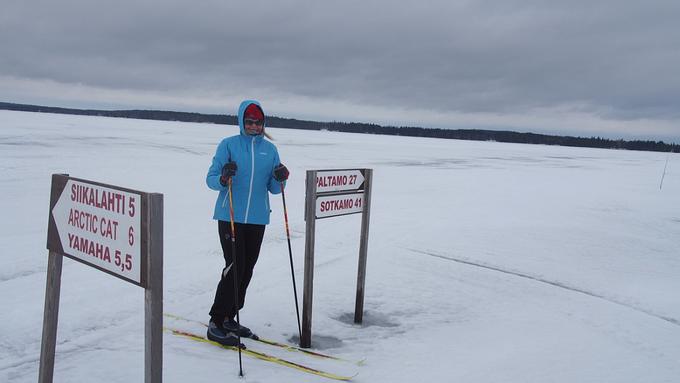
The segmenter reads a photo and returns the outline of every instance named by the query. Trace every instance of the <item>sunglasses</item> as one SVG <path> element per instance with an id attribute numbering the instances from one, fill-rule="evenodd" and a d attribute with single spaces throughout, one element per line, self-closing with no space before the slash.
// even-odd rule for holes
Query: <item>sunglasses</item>
<path id="1" fill-rule="evenodd" d="M 263 126 L 264 122 L 263 120 L 245 119 L 244 120 L 244 124 L 246 125 L 250 125 Z"/>

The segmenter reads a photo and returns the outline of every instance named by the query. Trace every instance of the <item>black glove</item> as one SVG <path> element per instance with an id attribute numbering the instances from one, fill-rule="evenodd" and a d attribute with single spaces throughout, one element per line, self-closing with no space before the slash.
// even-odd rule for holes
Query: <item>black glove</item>
<path id="1" fill-rule="evenodd" d="M 289 172 L 287 168 L 282 164 L 279 164 L 274 170 L 273 175 L 274 179 L 278 182 L 282 182 L 287 180 L 289 176 Z"/>
<path id="2" fill-rule="evenodd" d="M 223 166 L 220 178 L 220 182 L 223 186 L 227 186 L 228 181 L 231 177 L 235 176 L 237 168 L 237 164 L 232 161 L 227 163 Z"/>

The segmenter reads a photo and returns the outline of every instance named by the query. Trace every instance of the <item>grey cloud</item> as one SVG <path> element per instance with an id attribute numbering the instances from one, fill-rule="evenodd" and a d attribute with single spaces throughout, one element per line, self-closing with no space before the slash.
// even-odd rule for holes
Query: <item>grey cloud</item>
<path id="1" fill-rule="evenodd" d="M 178 92 L 257 88 L 304 97 L 344 101 L 384 107 L 472 113 L 520 113 L 534 109 L 578 105 L 610 119 L 680 119 L 680 77 L 676 73 L 680 63 L 680 3 L 676 1 L 580 1 L 558 2 L 532 1 L 308 1 L 242 2 L 121 1 L 108 3 L 85 1 L 9 1 L 0 20 L 0 44 L 5 52 L 0 60 L 0 75 L 44 79 L 102 87 Z"/>

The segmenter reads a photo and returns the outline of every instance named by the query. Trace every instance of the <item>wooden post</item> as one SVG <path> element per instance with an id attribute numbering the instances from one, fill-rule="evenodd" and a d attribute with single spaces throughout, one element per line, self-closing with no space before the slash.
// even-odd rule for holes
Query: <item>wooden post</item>
<path id="1" fill-rule="evenodd" d="M 357 285 L 354 322 L 358 324 L 362 323 L 363 316 L 364 294 L 366 271 L 367 254 L 369 231 L 370 212 L 371 202 L 372 176 L 373 169 L 365 169 L 364 202 L 364 206 L 362 214 L 360 245 L 358 268 Z"/>
<path id="2" fill-rule="evenodd" d="M 147 228 L 148 248 L 147 265 L 147 282 L 145 290 L 145 383 L 162 383 L 163 342 L 162 337 L 163 315 L 163 195 L 158 193 L 149 194 L 147 209 L 148 209 L 149 224 Z"/>
<path id="3" fill-rule="evenodd" d="M 300 342 L 300 347 L 307 348 L 311 347 L 312 302 L 313 290 L 314 258 L 315 223 L 316 219 L 315 215 L 316 207 L 316 179 L 317 171 L 311 170 L 306 172 L 306 202 L 305 209 L 306 231 L 305 252 L 304 275 L 303 309 L 302 332 Z"/>
<path id="4" fill-rule="evenodd" d="M 48 255 L 47 281 L 46 286 L 43 326 L 40 360 L 39 373 L 39 383 L 51 383 L 53 379 L 58 317 L 63 256 L 51 250 Z"/>

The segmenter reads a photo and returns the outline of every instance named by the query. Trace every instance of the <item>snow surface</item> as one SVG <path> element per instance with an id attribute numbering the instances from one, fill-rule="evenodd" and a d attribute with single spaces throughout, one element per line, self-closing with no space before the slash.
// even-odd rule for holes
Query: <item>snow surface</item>
<path id="1" fill-rule="evenodd" d="M 362 326 L 352 324 L 357 272 L 360 214 L 317 221 L 313 324 L 313 346 L 318 350 L 352 360 L 366 359 L 364 366 L 328 365 L 329 370 L 358 372 L 355 382 L 680 382 L 680 155 L 674 154 L 337 133 L 269 128 L 285 164 L 292 170 L 287 193 L 296 276 L 301 299 L 305 227 L 303 219 L 305 169 L 373 167 L 374 180 L 364 321 Z M 0 276 L 0 382 L 36 382 L 38 373 L 47 263 L 46 238 L 51 174 L 60 173 L 149 192 L 165 194 L 164 311 L 205 322 L 223 262 L 212 214 L 215 193 L 205 186 L 204 178 L 219 139 L 237 133 L 237 127 L 214 125 L 0 111 L 0 237 L 3 249 Z M 144 373 L 144 290 L 67 258 L 63 267 L 55 373 L 56 382 L 140 382 Z M 295 343 L 297 332 L 281 199 L 272 195 L 272 216 L 241 320 L 264 337 Z M 245 378 L 239 379 L 237 353 L 164 333 L 164 381 L 169 382 L 321 382 L 327 379 L 244 357 Z M 204 333 L 202 325 L 165 319 L 167 324 Z M 666 160 L 668 164 L 662 190 L 660 182 Z"/>

